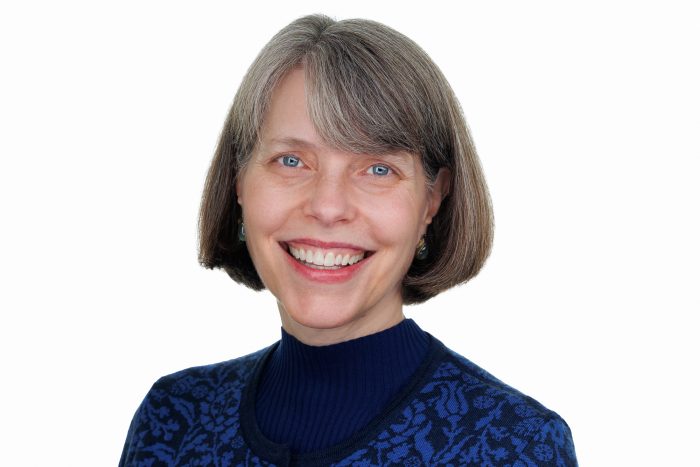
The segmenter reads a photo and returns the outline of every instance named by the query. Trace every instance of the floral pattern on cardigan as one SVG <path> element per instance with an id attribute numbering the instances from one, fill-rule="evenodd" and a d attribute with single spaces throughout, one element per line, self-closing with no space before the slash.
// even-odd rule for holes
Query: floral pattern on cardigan
<path id="1" fill-rule="evenodd" d="M 242 420 L 245 389 L 259 374 L 257 370 L 270 348 L 227 362 L 185 370 L 160 379 L 152 388 L 139 408 L 131 424 L 119 467 L 194 466 L 257 466 L 290 465 L 374 466 L 397 465 L 413 466 L 442 465 L 506 466 L 510 467 L 553 466 L 568 467 L 577 465 L 571 433 L 565 422 L 555 413 L 503 383 L 468 360 L 454 353 L 436 341 L 437 351 L 432 352 L 423 372 L 415 377 L 410 390 L 351 441 L 321 452 L 297 456 L 280 446 L 272 452 L 253 452 L 250 436 L 262 436 L 254 430 L 241 428 L 242 423 L 254 424 L 253 420 Z"/>

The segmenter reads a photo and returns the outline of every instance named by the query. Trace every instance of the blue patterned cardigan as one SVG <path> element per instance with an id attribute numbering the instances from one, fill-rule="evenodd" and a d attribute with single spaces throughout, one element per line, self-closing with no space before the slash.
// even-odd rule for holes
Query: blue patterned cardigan
<path id="1" fill-rule="evenodd" d="M 465 358 L 453 352 L 432 336 L 429 354 L 406 386 L 372 422 L 345 442 L 319 452 L 297 455 L 265 438 L 257 427 L 254 408 L 255 392 L 264 363 L 277 344 L 247 356 L 221 363 L 188 369 L 162 378 L 156 382 L 137 411 L 130 426 L 119 467 L 193 466 L 378 466 L 393 465 L 416 466 L 445 465 L 512 466 L 577 466 L 571 431 L 563 419 L 531 398 L 506 385 Z"/>

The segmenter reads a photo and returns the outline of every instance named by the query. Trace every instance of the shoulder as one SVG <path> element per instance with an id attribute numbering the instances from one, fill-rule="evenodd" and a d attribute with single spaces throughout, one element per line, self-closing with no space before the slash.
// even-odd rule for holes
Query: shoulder
<path id="1" fill-rule="evenodd" d="M 250 381 L 257 366 L 269 351 L 270 347 L 236 359 L 209 365 L 193 367 L 170 374 L 157 380 L 140 405 L 131 423 L 119 466 L 141 465 L 138 462 L 153 462 L 157 459 L 165 464 L 156 463 L 152 465 L 177 465 L 185 459 L 208 455 L 211 447 L 217 445 L 217 440 L 243 445 L 238 428 L 239 410 L 244 389 Z"/>
<path id="2" fill-rule="evenodd" d="M 153 386 L 149 394 L 163 395 L 165 394 L 180 397 L 200 399 L 214 391 L 225 389 L 234 389 L 246 383 L 257 364 L 265 355 L 270 348 L 266 348 L 245 356 L 234 359 L 212 364 L 188 368 L 159 378 Z"/>
<path id="3" fill-rule="evenodd" d="M 432 424 L 440 426 L 440 432 L 455 434 L 454 445 L 460 444 L 461 460 L 466 463 L 491 462 L 496 464 L 521 462 L 525 465 L 576 465 L 573 443 L 569 427 L 559 415 L 532 398 L 515 389 L 464 357 L 440 344 L 442 349 L 416 401 Z"/>
<path id="4" fill-rule="evenodd" d="M 148 412 L 171 416 L 173 411 L 179 415 L 205 411 L 213 404 L 226 403 L 230 410 L 237 410 L 244 388 L 249 382 L 257 365 L 268 352 L 269 347 L 248 355 L 227 361 L 184 369 L 162 377 L 157 380 L 147 394 L 137 413 L 137 417 Z M 193 420 L 187 420 L 188 423 L 180 423 L 180 425 L 190 425 Z"/>
<path id="5" fill-rule="evenodd" d="M 445 352 L 432 375 L 432 382 L 436 384 L 444 383 L 456 385 L 461 390 L 471 394 L 470 400 L 474 409 L 484 409 L 490 407 L 497 402 L 501 402 L 505 406 L 513 407 L 516 418 L 529 417 L 534 416 L 560 418 L 557 414 L 543 405 L 533 398 L 512 387 L 463 356 L 443 346 Z"/>

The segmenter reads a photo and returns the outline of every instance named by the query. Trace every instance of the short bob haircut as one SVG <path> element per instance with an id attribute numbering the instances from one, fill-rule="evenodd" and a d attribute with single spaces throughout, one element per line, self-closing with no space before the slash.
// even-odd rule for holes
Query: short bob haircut
<path id="1" fill-rule="evenodd" d="M 223 268 L 232 279 L 255 290 L 265 287 L 256 271 L 245 244 L 238 239 L 238 225 L 243 219 L 236 197 L 235 182 L 253 153 L 273 90 L 286 74 L 294 68 L 303 67 L 306 80 L 309 115 L 319 135 L 330 146 L 353 153 L 379 154 L 400 150 L 420 156 L 429 186 L 433 183 L 440 167 L 446 167 L 451 172 L 450 191 L 427 230 L 428 258 L 414 260 L 402 282 L 402 297 L 405 304 L 422 302 L 453 286 L 467 281 L 478 273 L 489 254 L 493 235 L 492 208 L 483 173 L 459 104 L 443 74 L 422 49 L 410 39 L 390 28 L 374 21 L 356 19 L 337 21 L 322 15 L 310 15 L 294 21 L 276 34 L 257 56 L 242 81 L 224 125 L 206 180 L 201 202 L 199 222 L 199 262 L 206 268 Z"/>

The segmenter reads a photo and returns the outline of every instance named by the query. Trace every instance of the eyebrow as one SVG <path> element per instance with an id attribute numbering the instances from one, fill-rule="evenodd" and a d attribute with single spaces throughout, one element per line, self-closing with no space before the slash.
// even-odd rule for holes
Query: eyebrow
<path id="1" fill-rule="evenodd" d="M 279 145 L 313 149 L 316 150 L 322 149 L 321 146 L 313 142 L 294 137 L 273 137 L 265 145 Z M 412 154 L 404 150 L 396 150 L 398 151 L 381 154 L 372 154 L 372 156 L 383 159 L 410 160 L 414 157 Z"/>
<path id="2" fill-rule="evenodd" d="M 268 144 L 272 145 L 273 144 L 287 146 L 300 147 L 314 149 L 319 149 L 318 145 L 309 141 L 293 137 L 278 137 L 269 139 Z"/>

